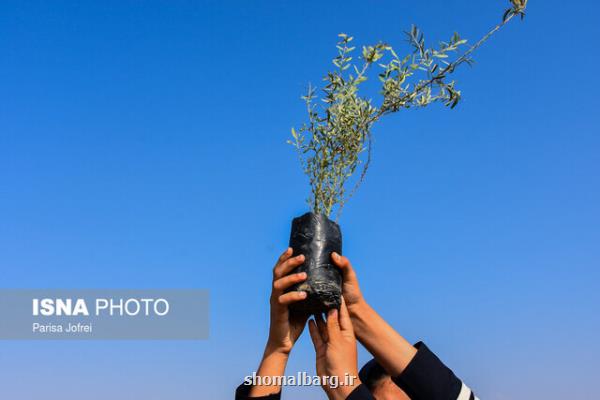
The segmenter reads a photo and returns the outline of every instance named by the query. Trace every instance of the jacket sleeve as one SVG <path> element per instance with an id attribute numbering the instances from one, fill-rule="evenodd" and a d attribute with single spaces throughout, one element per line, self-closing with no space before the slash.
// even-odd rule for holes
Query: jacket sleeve
<path id="1" fill-rule="evenodd" d="M 249 385 L 247 384 L 243 383 L 237 387 L 235 394 L 235 400 L 280 400 L 281 396 L 281 392 L 276 393 L 265 396 L 253 397 L 249 397 L 249 393 L 253 385 Z"/>
<path id="2" fill-rule="evenodd" d="M 443 363 L 424 343 L 420 342 L 415 345 L 417 352 L 412 360 L 400 375 L 391 379 L 413 400 L 478 400 L 472 391 L 447 367 Z"/>

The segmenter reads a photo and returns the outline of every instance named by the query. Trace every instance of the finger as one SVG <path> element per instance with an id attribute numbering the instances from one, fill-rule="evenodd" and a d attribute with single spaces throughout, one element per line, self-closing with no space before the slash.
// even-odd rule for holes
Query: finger
<path id="1" fill-rule="evenodd" d="M 352 266 L 348 258 L 344 256 L 339 255 L 337 252 L 333 252 L 331 257 L 334 263 L 337 267 L 341 269 L 341 270 L 344 275 L 344 280 L 349 277 L 354 275 L 354 271 Z"/>
<path id="2" fill-rule="evenodd" d="M 273 271 L 274 273 L 277 268 L 277 267 L 285 261 L 290 258 L 293 253 L 293 249 L 290 247 L 288 247 L 279 257 L 273 269 Z"/>
<path id="3" fill-rule="evenodd" d="M 340 334 L 340 329 L 338 316 L 339 314 L 337 309 L 332 309 L 328 311 L 327 320 L 327 324 L 326 322 L 328 336 L 329 338 L 336 337 Z"/>
<path id="4" fill-rule="evenodd" d="M 294 291 L 286 293 L 278 297 L 278 300 L 279 304 L 284 305 L 288 305 L 295 302 L 303 300 L 307 297 L 307 293 L 302 291 Z"/>
<path id="5" fill-rule="evenodd" d="M 321 336 L 324 341 L 326 342 L 329 340 L 326 323 L 321 313 L 317 313 L 319 314 L 315 315 L 315 320 Z"/>
<path id="6" fill-rule="evenodd" d="M 342 302 L 339 313 L 339 319 L 340 327 L 342 331 L 348 331 L 353 333 L 353 327 L 350 319 L 349 314 L 344 298 L 342 296 Z"/>
<path id="7" fill-rule="evenodd" d="M 324 341 L 314 320 L 311 319 L 309 322 L 309 332 L 316 352 L 318 353 L 320 349 L 324 342 Z"/>
<path id="8" fill-rule="evenodd" d="M 289 258 L 277 266 L 274 271 L 274 277 L 279 278 L 286 275 L 294 269 L 303 263 L 305 259 L 305 255 L 300 255 L 293 257 Z"/>
<path id="9" fill-rule="evenodd" d="M 304 272 L 294 274 L 285 276 L 282 278 L 275 280 L 272 287 L 278 291 L 282 291 L 288 288 L 294 284 L 304 281 L 307 277 L 307 274 Z"/>

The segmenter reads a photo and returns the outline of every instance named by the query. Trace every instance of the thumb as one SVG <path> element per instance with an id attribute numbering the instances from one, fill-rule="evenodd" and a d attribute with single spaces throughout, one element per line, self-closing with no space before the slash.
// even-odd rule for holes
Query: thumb
<path id="1" fill-rule="evenodd" d="M 331 257 L 335 265 L 341 270 L 345 282 L 346 281 L 351 280 L 355 278 L 355 274 L 352 266 L 348 258 L 344 256 L 339 255 L 337 252 L 333 252 Z"/>

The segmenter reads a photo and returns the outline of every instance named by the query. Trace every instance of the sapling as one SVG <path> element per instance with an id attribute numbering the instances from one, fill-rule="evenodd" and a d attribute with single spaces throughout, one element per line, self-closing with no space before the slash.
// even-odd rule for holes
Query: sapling
<path id="1" fill-rule="evenodd" d="M 428 47 L 422 32 L 415 25 L 406 34 L 411 51 L 406 56 L 399 56 L 392 46 L 382 42 L 372 45 L 363 46 L 357 58 L 352 36 L 342 33 L 338 35 L 337 54 L 333 61 L 334 68 L 324 76 L 324 85 L 320 91 L 310 84 L 307 92 L 302 98 L 306 104 L 308 119 L 299 129 L 292 128 L 292 140 L 287 141 L 297 149 L 303 170 L 309 180 L 311 191 L 308 201 L 311 212 L 293 220 L 290 244 L 296 254 L 305 254 L 306 261 L 295 272 L 305 271 L 309 274 L 307 280 L 292 289 L 307 291 L 307 299 L 294 307 L 298 310 L 315 313 L 340 305 L 341 278 L 336 268 L 331 265 L 330 256 L 333 251 L 341 253 L 341 233 L 338 224 L 328 219 L 335 210 L 337 220 L 347 200 L 353 195 L 364 180 L 371 161 L 372 126 L 384 116 L 409 108 L 421 108 L 437 102 L 454 109 L 460 101 L 462 94 L 451 77 L 460 65 L 473 65 L 472 54 L 506 24 L 516 17 L 524 17 L 527 0 L 510 0 L 512 6 L 506 10 L 501 21 L 472 46 L 456 32 L 450 39 L 434 47 Z M 360 90 L 365 82 L 375 73 L 379 81 L 380 97 L 376 102 L 360 94 Z M 354 176 L 353 184 L 348 190 L 348 186 Z"/>

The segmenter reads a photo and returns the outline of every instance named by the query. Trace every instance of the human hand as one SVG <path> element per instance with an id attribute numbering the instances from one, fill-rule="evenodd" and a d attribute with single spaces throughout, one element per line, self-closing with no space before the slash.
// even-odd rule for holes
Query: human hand
<path id="1" fill-rule="evenodd" d="M 268 377 L 282 376 L 284 374 L 290 352 L 302 332 L 308 316 L 292 315 L 289 310 L 289 304 L 306 298 L 306 293 L 297 291 L 285 292 L 289 287 L 306 279 L 306 273 L 286 275 L 304 262 L 304 255 L 292 257 L 292 249 L 288 248 L 279 258 L 273 270 L 273 281 L 270 299 L 270 325 L 268 341 L 261 362 L 257 371 L 257 376 Z M 281 385 L 277 383 L 269 384 L 259 384 L 252 386 L 249 392 L 250 397 L 267 396 L 281 391 Z"/>
<path id="2" fill-rule="evenodd" d="M 315 316 L 316 321 L 309 320 L 309 329 L 316 353 L 316 366 L 317 374 L 322 378 L 326 376 L 330 380 L 321 382 L 323 388 L 330 400 L 344 400 L 360 383 L 357 365 L 357 346 L 352 325 L 344 299 L 342 299 L 342 304 L 339 311 L 335 309 L 329 310 L 326 323 L 320 315 Z"/>
<path id="3" fill-rule="evenodd" d="M 291 258 L 293 250 L 289 247 L 279 258 L 273 270 L 273 281 L 272 290 L 270 298 L 270 326 L 266 352 L 277 352 L 285 354 L 290 354 L 293 346 L 303 331 L 308 316 L 296 315 L 289 312 L 289 304 L 305 299 L 307 295 L 306 292 L 297 291 L 285 292 L 288 288 L 297 283 L 304 281 L 307 277 L 305 272 L 288 275 L 292 270 L 300 265 L 304 262 L 304 255 L 299 255 Z"/>
<path id="4" fill-rule="evenodd" d="M 361 305 L 365 301 L 359 286 L 358 279 L 348 258 L 337 253 L 333 252 L 331 257 L 335 265 L 341 270 L 343 279 L 342 292 L 347 306 L 351 314 L 353 313 L 354 309 Z"/>

